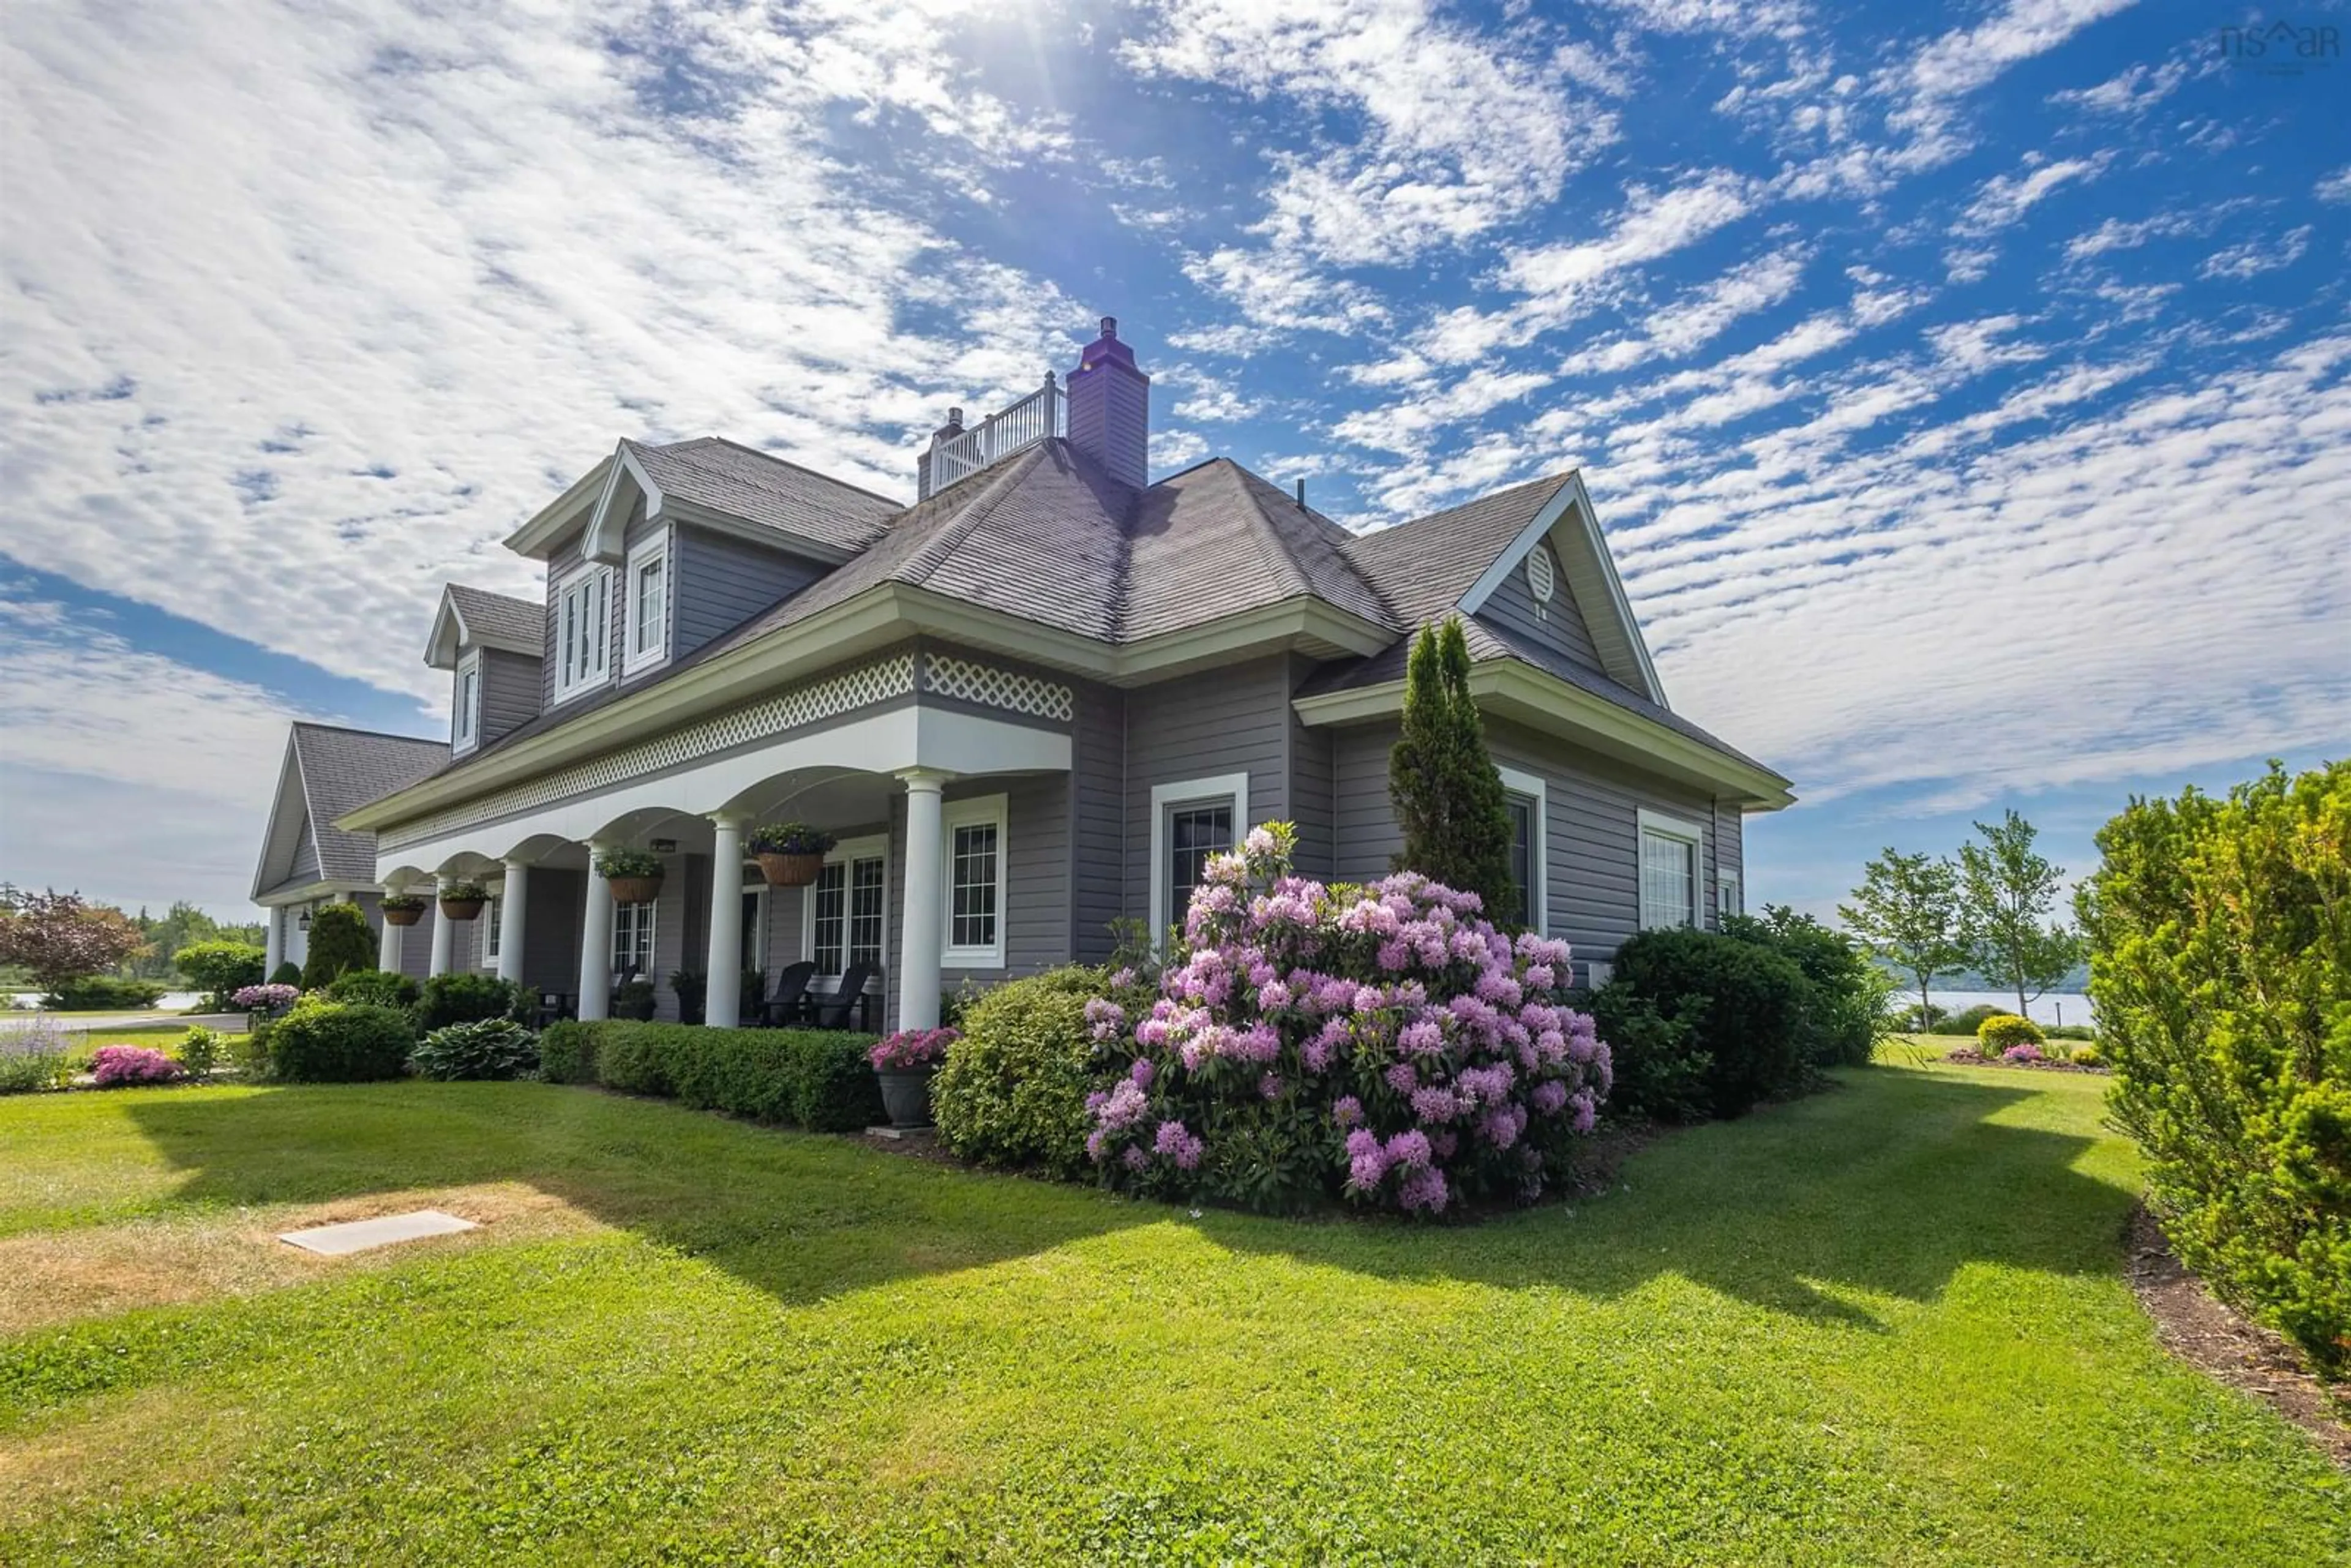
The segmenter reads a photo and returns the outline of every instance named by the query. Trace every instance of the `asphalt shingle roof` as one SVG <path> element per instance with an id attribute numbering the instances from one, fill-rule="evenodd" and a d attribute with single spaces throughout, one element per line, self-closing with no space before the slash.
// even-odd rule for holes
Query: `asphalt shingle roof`
<path id="1" fill-rule="evenodd" d="M 1563 473 L 1531 481 L 1423 517 L 1353 538 L 1347 547 L 1348 558 L 1382 592 L 1405 625 L 1416 627 L 1442 617 L 1457 604 L 1503 549 L 1523 531 L 1571 476 Z"/>
<path id="2" fill-rule="evenodd" d="M 857 550 L 874 540 L 904 505 L 722 438 L 703 437 L 662 445 L 625 442 L 646 473 L 666 494 L 845 550 Z"/>
<path id="3" fill-rule="evenodd" d="M 341 815 L 403 788 L 439 769 L 448 760 L 449 747 L 444 742 L 297 722 L 292 727 L 292 737 L 323 879 L 371 882 L 375 874 L 374 834 L 348 831 L 333 825 Z"/>
<path id="4" fill-rule="evenodd" d="M 456 612 L 475 639 L 491 638 L 532 648 L 544 647 L 546 608 L 542 603 L 453 583 L 446 587 Z"/>

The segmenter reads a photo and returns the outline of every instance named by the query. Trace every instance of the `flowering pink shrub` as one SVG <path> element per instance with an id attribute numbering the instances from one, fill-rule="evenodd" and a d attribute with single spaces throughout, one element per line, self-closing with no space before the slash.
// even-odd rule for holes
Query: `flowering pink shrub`
<path id="1" fill-rule="evenodd" d="M 873 1067 L 882 1071 L 914 1071 L 944 1061 L 948 1047 L 961 1038 L 956 1029 L 946 1028 L 902 1030 L 884 1037 L 869 1051 L 868 1059 Z"/>
<path id="2" fill-rule="evenodd" d="M 118 1045 L 99 1048 L 93 1055 L 93 1078 L 99 1088 L 172 1082 L 182 1074 L 181 1066 L 160 1050 Z"/>
<path id="3" fill-rule="evenodd" d="M 2001 1053 L 2003 1061 L 2015 1064 L 2025 1064 L 2037 1063 L 2046 1060 L 2043 1052 L 2035 1045 L 2027 1042 L 2011 1046 Z"/>
<path id="4" fill-rule="evenodd" d="M 1211 861 L 1155 995 L 1140 982 L 1087 1006 L 1094 1036 L 1123 1071 L 1112 1086 L 1091 1096 L 1088 1151 L 1113 1186 L 1167 1195 L 1203 1196 L 1264 1208 L 1291 1208 L 1327 1196 L 1410 1213 L 1437 1214 L 1462 1198 L 1538 1196 L 1574 1135 L 1589 1132 L 1611 1081 L 1610 1055 L 1588 1016 L 1565 1008 L 1568 946 L 1528 934 L 1512 940 L 1479 917 L 1479 899 L 1405 873 L 1372 887 L 1326 886 L 1290 873 L 1293 830 L 1276 823 L 1249 833 L 1240 852 Z"/>
<path id="5" fill-rule="evenodd" d="M 250 1011 L 277 1012 L 289 1009 L 301 996 L 299 988 L 286 984 L 260 984 L 242 988 L 234 992 L 230 999 L 235 1008 Z"/>

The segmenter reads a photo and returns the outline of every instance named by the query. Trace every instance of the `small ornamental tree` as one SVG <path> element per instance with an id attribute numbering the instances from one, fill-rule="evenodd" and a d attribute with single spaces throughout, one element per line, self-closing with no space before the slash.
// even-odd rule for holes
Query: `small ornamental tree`
<path id="1" fill-rule="evenodd" d="M 353 904 L 339 903 L 326 905 L 313 913 L 308 953 L 303 967 L 301 983 L 306 990 L 319 990 L 350 970 L 374 968 L 379 942 L 362 910 Z"/>
<path id="2" fill-rule="evenodd" d="M 1534 1197 L 1563 1169 L 1573 1135 L 1589 1132 L 1611 1082 L 1611 1057 L 1589 1017 L 1566 1008 L 1567 945 L 1524 933 L 1513 940 L 1478 917 L 1475 899 L 1406 872 L 1371 888 L 1324 885 L 1290 873 L 1294 829 L 1280 822 L 1249 832 L 1241 852 L 1211 860 L 1154 998 L 1138 982 L 1089 1003 L 1089 1019 L 1117 1075 L 1089 1099 L 1088 1153 L 1113 1186 L 1169 1197 L 1205 1197 L 1267 1210 L 1343 1197 L 1366 1207 L 1434 1215 L 1462 1200 Z"/>
<path id="3" fill-rule="evenodd" d="M 2016 992 L 2018 1016 L 2025 1016 L 2030 997 L 2037 997 L 2065 976 L 2080 956 L 2080 941 L 2073 931 L 2043 918 L 2054 908 L 2064 871 L 2033 851 L 2037 829 L 2011 809 L 1999 825 L 1973 824 L 1983 842 L 1962 845 L 1959 851 L 1963 888 L 1962 924 L 1970 958 L 1980 974 L 1995 977 Z"/>
<path id="4" fill-rule="evenodd" d="M 1837 912 L 1851 932 L 1878 956 L 1912 976 L 1924 1018 L 1933 1016 L 1929 988 L 1937 975 L 1956 970 L 1966 962 L 1959 915 L 1957 874 L 1950 863 L 1922 853 L 1902 854 L 1889 847 L 1865 866 L 1865 881 Z"/>
<path id="5" fill-rule="evenodd" d="M 88 903 L 78 894 L 16 893 L 9 906 L 0 909 L 0 963 L 24 967 L 45 992 L 55 994 L 75 980 L 111 971 L 142 948 L 141 929 L 119 910 Z"/>
<path id="6" fill-rule="evenodd" d="M 1518 921 L 1522 914 L 1511 875 L 1512 831 L 1503 786 L 1484 742 L 1481 719 L 1468 688 L 1470 661 L 1459 620 L 1455 618 L 1420 632 L 1414 643 L 1407 666 L 1400 738 L 1390 753 L 1390 789 L 1405 845 L 1392 867 L 1479 897 L 1479 912 L 1499 924 Z"/>
<path id="7" fill-rule="evenodd" d="M 181 947 L 173 956 L 172 964 L 192 984 L 208 994 L 207 1006 L 215 1011 L 225 1009 L 229 995 L 243 988 L 261 983 L 265 977 L 266 950 L 240 941 L 203 941 Z"/>

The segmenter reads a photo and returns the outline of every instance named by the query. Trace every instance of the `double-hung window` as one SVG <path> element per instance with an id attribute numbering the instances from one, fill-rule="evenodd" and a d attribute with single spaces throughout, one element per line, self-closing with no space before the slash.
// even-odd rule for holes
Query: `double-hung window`
<path id="1" fill-rule="evenodd" d="M 557 658 L 555 695 L 559 702 L 606 683 L 610 670 L 611 570 L 604 565 L 588 566 L 563 581 L 559 590 L 557 612 Z"/>
<path id="2" fill-rule="evenodd" d="M 626 563 L 624 612 L 626 626 L 623 673 L 631 675 L 665 662 L 669 648 L 667 617 L 670 601 L 669 538 L 664 531 L 642 541 L 630 551 Z"/>
<path id="3" fill-rule="evenodd" d="M 615 982 L 626 979 L 651 980 L 653 969 L 656 904 L 649 902 L 615 904 L 613 914 L 613 938 L 611 969 Z"/>
<path id="4" fill-rule="evenodd" d="M 452 750 L 461 752 L 472 749 L 479 742 L 482 696 L 480 651 L 476 649 L 463 655 L 456 664 L 452 737 Z"/>
<path id="5" fill-rule="evenodd" d="M 1643 809 L 1637 813 L 1639 911 L 1642 928 L 1701 925 L 1699 899 L 1703 832 L 1698 824 Z"/>
<path id="6" fill-rule="evenodd" d="M 491 895 L 486 902 L 482 916 L 482 967 L 493 968 L 499 957 L 502 935 L 503 894 Z"/>
<path id="7" fill-rule="evenodd" d="M 993 968 L 1004 966 L 1005 882 L 1008 814 L 1006 796 L 997 795 L 947 803 L 942 811 L 942 843 L 946 858 L 944 913 L 946 925 L 942 956 L 944 967 Z"/>
<path id="8" fill-rule="evenodd" d="M 1523 926 L 1539 934 L 1547 934 L 1546 820 L 1547 786 L 1541 777 L 1505 767 L 1497 767 L 1505 790 L 1505 806 L 1511 826 L 1510 876 L 1519 898 L 1513 918 Z"/>
<path id="9" fill-rule="evenodd" d="M 1209 860 L 1234 849 L 1248 828 L 1248 777 L 1247 773 L 1155 786 L 1153 790 L 1152 917 L 1155 942 L 1170 928 L 1183 924 L 1193 891 L 1200 884 Z"/>
<path id="10" fill-rule="evenodd" d="M 813 960 L 820 976 L 838 978 L 858 964 L 883 965 L 885 915 L 887 840 L 878 837 L 840 842 L 831 852 L 806 896 L 803 956 Z"/>

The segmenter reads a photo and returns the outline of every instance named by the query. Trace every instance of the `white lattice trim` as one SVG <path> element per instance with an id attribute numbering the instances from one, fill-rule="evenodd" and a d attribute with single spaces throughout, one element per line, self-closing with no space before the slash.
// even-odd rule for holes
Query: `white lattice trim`
<path id="1" fill-rule="evenodd" d="M 683 727 L 652 739 L 516 785 L 378 833 L 380 850 L 395 850 L 470 826 L 607 788 L 872 705 L 914 693 L 913 655 L 900 654 L 799 687 L 777 696 Z"/>
<path id="2" fill-rule="evenodd" d="M 1073 718 L 1074 695 L 1071 687 L 1018 672 L 930 653 L 925 656 L 925 690 L 941 695 L 1022 714 L 1066 722 Z"/>

